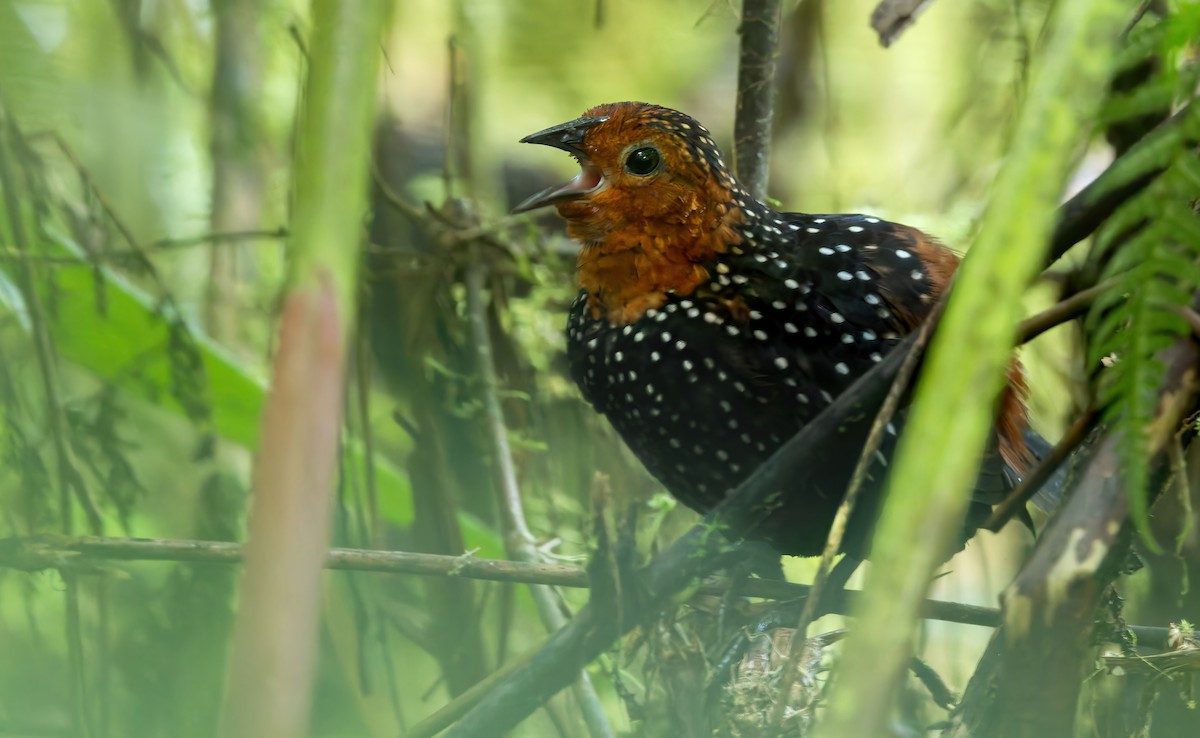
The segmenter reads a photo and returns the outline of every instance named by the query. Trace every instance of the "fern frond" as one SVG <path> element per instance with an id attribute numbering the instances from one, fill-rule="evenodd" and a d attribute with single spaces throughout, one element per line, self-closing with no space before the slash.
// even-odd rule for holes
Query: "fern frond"
<path id="1" fill-rule="evenodd" d="M 1114 168 L 1119 182 L 1126 183 L 1152 172 L 1162 172 L 1153 183 L 1116 210 L 1098 233 L 1090 258 L 1103 264 L 1101 279 L 1115 279 L 1115 286 L 1097 299 L 1087 319 L 1089 366 L 1097 368 L 1096 393 L 1107 422 L 1123 441 L 1118 445 L 1122 477 L 1129 494 L 1130 516 L 1147 547 L 1160 550 L 1149 529 L 1150 450 L 1147 432 L 1156 415 L 1165 370 L 1157 355 L 1192 328 L 1178 310 L 1190 308 L 1200 287 L 1200 223 L 1193 208 L 1200 195 L 1200 157 L 1195 148 L 1200 136 L 1200 106 L 1193 97 L 1200 68 L 1186 61 L 1186 51 L 1200 34 L 1200 11 L 1174 13 L 1156 26 L 1134 35 L 1119 61 L 1126 69 L 1145 62 L 1148 55 L 1156 56 L 1157 72 L 1133 90 L 1113 97 L 1106 108 L 1105 121 L 1117 122 L 1161 111 L 1179 109 L 1177 125 L 1162 127 L 1138 143 Z"/>

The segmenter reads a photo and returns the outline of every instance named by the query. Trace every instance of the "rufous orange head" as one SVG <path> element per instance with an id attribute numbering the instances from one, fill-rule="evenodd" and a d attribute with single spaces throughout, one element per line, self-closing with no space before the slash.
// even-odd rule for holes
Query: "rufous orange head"
<path id="1" fill-rule="evenodd" d="M 639 102 L 621 102 L 595 106 L 578 119 L 526 136 L 521 142 L 553 146 L 571 153 L 581 164 L 581 172 L 570 181 L 535 194 L 513 209 L 520 213 L 553 203 L 568 222 L 571 235 L 584 243 L 603 240 L 606 236 L 633 224 L 668 223 L 691 228 L 717 229 L 726 221 L 730 210 L 744 194 L 730 175 L 708 131 L 693 118 L 672 109 Z"/>
<path id="2" fill-rule="evenodd" d="M 671 109 L 639 102 L 622 102 L 596 106 L 577 119 L 525 137 L 522 142 L 547 145 L 566 150 L 580 162 L 581 172 L 567 183 L 538 192 L 513 209 L 517 213 L 553 204 L 568 223 L 568 234 L 582 246 L 578 262 L 580 286 L 589 293 L 591 311 L 623 324 L 664 302 L 668 294 L 688 295 L 708 279 L 712 257 L 744 241 L 738 226 L 746 221 L 747 207 L 757 207 L 729 173 L 708 131 L 691 117 Z"/>

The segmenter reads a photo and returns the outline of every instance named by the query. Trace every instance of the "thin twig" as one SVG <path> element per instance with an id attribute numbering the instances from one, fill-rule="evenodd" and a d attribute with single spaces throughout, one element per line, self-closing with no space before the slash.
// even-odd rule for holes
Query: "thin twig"
<path id="1" fill-rule="evenodd" d="M 734 162 L 738 177 L 754 199 L 761 200 L 765 197 L 769 178 L 770 150 L 775 97 L 775 74 L 781 10 L 781 0 L 744 0 L 739 31 L 741 37 L 738 70 L 737 104 L 734 129 Z"/>
<path id="2" fill-rule="evenodd" d="M 483 401 L 493 459 L 496 469 L 498 487 L 502 494 L 500 507 L 508 552 L 514 559 L 522 561 L 537 561 L 537 554 L 533 536 L 526 523 L 513 459 L 507 436 L 507 429 L 499 399 L 500 387 L 495 371 L 492 345 L 487 323 L 487 303 L 484 297 L 484 284 L 486 277 L 486 266 L 477 262 L 468 268 L 466 275 L 467 301 L 467 314 L 476 355 L 477 370 L 481 373 L 483 381 Z"/>
<path id="3" fill-rule="evenodd" d="M 1192 502 L 1192 482 L 1184 455 L 1184 437 L 1192 433 L 1196 422 L 1193 417 L 1177 432 L 1170 447 L 1171 461 L 1175 476 L 1175 487 L 1182 513 L 1182 523 L 1175 539 L 1174 556 L 1180 560 L 1184 560 L 1184 547 L 1190 539 L 1196 523 Z"/>
<path id="4" fill-rule="evenodd" d="M 243 563 L 243 545 L 230 542 L 187 540 L 139 539 L 88 536 L 76 537 L 50 535 L 0 539 L 0 566 L 28 572 L 51 569 L 95 572 L 103 561 L 148 561 L 232 565 Z M 550 564 L 419 553 L 342 548 L 329 549 L 323 566 L 329 570 L 389 574 L 460 577 L 506 583 L 535 584 L 575 588 L 588 588 L 588 574 L 581 568 Z M 764 599 L 795 600 L 811 597 L 810 585 L 774 580 L 719 577 L 706 578 L 696 590 L 701 595 L 723 595 L 732 589 L 736 594 Z M 999 609 L 938 600 L 926 600 L 921 611 L 926 619 L 992 628 L 1002 623 Z M 1166 648 L 1169 629 L 1149 626 L 1129 626 L 1139 644 L 1158 649 Z M 824 604 L 832 614 L 851 614 L 861 593 L 846 590 L 829 597 Z M 500 673 L 506 674 L 524 660 L 508 664 Z"/>
<path id="5" fill-rule="evenodd" d="M 1054 474 L 1060 465 L 1066 461 L 1083 442 L 1099 418 L 1094 411 L 1089 411 L 1077 419 L 1059 441 L 1026 478 L 1021 481 L 992 512 L 981 528 L 995 532 L 999 531 L 1008 521 L 1022 509 L 1025 505 Z"/>
<path id="6" fill-rule="evenodd" d="M 938 706 L 948 710 L 952 709 L 956 700 L 955 695 L 938 672 L 930 665 L 918 656 L 911 656 L 909 667 L 914 676 L 925 686 L 934 702 Z"/>
<path id="7" fill-rule="evenodd" d="M 353 390 L 356 402 L 360 433 L 363 444 L 363 466 L 367 495 L 367 534 L 366 539 L 371 546 L 378 545 L 380 531 L 378 509 L 378 489 L 376 476 L 374 434 L 370 414 L 370 398 L 372 378 L 372 363 L 365 328 L 367 321 L 364 308 L 365 302 L 360 299 L 358 327 L 354 339 L 356 356 L 355 361 L 356 382 Z"/>
<path id="8" fill-rule="evenodd" d="M 142 11 L 138 3 L 112 2 L 113 8 L 124 31 L 129 37 L 131 47 L 136 50 L 144 51 L 157 60 L 166 72 L 168 77 L 190 98 L 197 98 L 197 92 L 185 78 L 181 69 L 162 40 L 142 25 Z"/>
<path id="9" fill-rule="evenodd" d="M 511 228 L 530 225 L 534 218 L 528 214 L 505 215 L 486 223 L 476 224 L 465 224 L 453 222 L 442 217 L 426 203 L 422 208 L 408 201 L 388 183 L 380 170 L 378 161 L 372 160 L 372 180 L 386 203 L 408 218 L 434 241 L 442 246 L 455 246 L 472 243 L 483 243 L 509 254 L 523 252 L 523 248 L 504 233 Z M 578 250 L 573 246 L 567 253 L 574 255 Z"/>
<path id="10" fill-rule="evenodd" d="M 840 549 L 843 537 L 869 469 L 874 462 L 875 455 L 883 441 L 885 433 L 909 388 L 934 329 L 944 310 L 949 292 L 948 288 L 932 309 L 918 331 L 911 350 L 906 355 L 877 414 L 858 460 L 844 497 L 835 515 L 812 586 L 814 591 L 806 600 L 797 628 L 797 637 L 792 640 L 790 654 L 769 721 L 770 725 L 777 726 L 781 724 L 793 685 L 800 676 L 804 660 L 804 644 L 808 627 L 817 616 L 817 610 L 832 563 Z"/>
<path id="11" fill-rule="evenodd" d="M 428 212 L 410 203 L 392 187 L 380 169 L 378 160 L 373 156 L 370 163 L 371 167 L 372 182 L 379 192 L 390 205 L 409 218 L 418 225 L 424 227 L 428 225 Z"/>
<path id="12" fill-rule="evenodd" d="M 498 488 L 501 492 L 499 507 L 503 523 L 505 545 L 509 557 L 517 561 L 535 563 L 539 558 L 534 538 L 526 522 L 506 425 L 500 401 L 500 385 L 495 371 L 494 354 L 487 322 L 488 302 L 484 299 L 485 265 L 479 258 L 466 271 L 467 313 L 476 354 L 476 362 L 483 379 L 483 401 Z M 613 736 L 599 699 L 586 671 L 581 670 L 574 690 L 592 738 Z M 566 621 L 552 590 L 543 585 L 530 585 L 530 592 L 543 625 L 551 632 L 561 629 Z"/>
<path id="13" fill-rule="evenodd" d="M 30 142 L 44 138 L 49 139 L 74 168 L 84 187 L 95 200 L 132 252 L 132 256 L 159 290 L 164 299 L 169 299 L 169 293 L 164 282 L 146 251 L 134 236 L 132 231 L 120 216 L 103 191 L 95 182 L 90 172 L 66 142 L 54 131 L 43 131 L 30 134 L 26 137 Z"/>
<path id="14" fill-rule="evenodd" d="M 166 238 L 153 241 L 143 245 L 136 249 L 112 250 L 90 253 L 87 258 L 71 256 L 58 256 L 39 254 L 31 254 L 27 257 L 30 262 L 44 265 L 93 267 L 100 259 L 108 259 L 116 261 L 128 259 L 140 259 L 145 253 L 188 248 L 206 244 L 217 245 L 231 244 L 246 240 L 273 239 L 287 238 L 289 234 L 284 227 L 274 229 L 252 230 L 212 233 L 180 238 Z M 0 260 L 18 260 L 24 258 L 16 247 L 0 247 Z"/>
<path id="15" fill-rule="evenodd" d="M 0 107 L 0 187 L 3 191 L 9 225 L 18 253 L 22 256 L 18 269 L 18 281 L 28 313 L 56 460 L 56 483 L 59 495 L 59 512 L 63 533 L 74 533 L 74 518 L 71 503 L 72 495 L 84 510 L 91 532 L 98 534 L 103 531 L 103 521 L 76 468 L 68 439 L 68 429 L 58 389 L 58 376 L 55 353 L 41 301 L 34 280 L 33 268 L 26 257 L 30 255 L 31 244 L 25 229 L 25 217 L 17 200 L 16 178 L 10 166 L 6 141 L 15 146 L 24 146 L 24 139 L 15 121 Z"/>
<path id="16" fill-rule="evenodd" d="M 234 565 L 242 563 L 242 544 L 219 541 L 140 539 L 88 536 L 76 537 L 48 535 L 0 539 L 0 566 L 28 572 L 50 569 L 77 569 L 83 572 L 95 572 L 103 561 L 150 561 Z M 584 569 L 564 565 L 478 558 L 471 555 L 453 556 L 433 554 L 348 548 L 332 548 L 327 555 L 323 566 L 331 570 L 387 574 L 458 577 L 496 582 L 578 588 L 588 588 L 588 575 Z M 697 592 L 710 595 L 724 594 L 732 588 L 737 594 L 765 599 L 796 600 L 809 597 L 813 589 L 808 585 L 775 580 L 710 577 L 701 583 Z M 925 616 L 930 619 L 992 628 L 1000 621 L 997 609 L 928 599 L 925 605 Z M 830 597 L 826 603 L 832 613 L 847 614 L 857 595 L 853 590 Z"/>
<path id="17" fill-rule="evenodd" d="M 1025 319 L 1018 326 L 1018 344 L 1026 343 L 1052 328 L 1084 315 L 1099 296 L 1109 290 L 1120 281 L 1120 277 L 1114 277 L 1069 296 L 1041 312 Z"/>
<path id="18" fill-rule="evenodd" d="M 76 733 L 82 738 L 90 738 L 94 733 L 90 713 L 82 633 L 79 599 L 79 583 L 77 578 L 69 574 L 64 576 L 66 613 L 65 623 L 68 648 L 68 663 L 71 676 L 70 692 L 72 701 L 72 716 Z"/>

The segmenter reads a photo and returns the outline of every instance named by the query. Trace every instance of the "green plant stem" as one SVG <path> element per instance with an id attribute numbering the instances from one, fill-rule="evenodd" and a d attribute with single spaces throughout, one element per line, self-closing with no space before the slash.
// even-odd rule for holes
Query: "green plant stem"
<path id="1" fill-rule="evenodd" d="M 873 736 L 883 734 L 895 695 L 911 657 L 919 610 L 935 568 L 946 558 L 970 497 L 963 492 L 973 483 L 994 417 L 994 400 L 1004 381 L 1020 310 L 1020 296 L 1042 262 L 1054 221 L 1054 208 L 1079 142 L 1084 139 L 1105 89 L 1108 53 L 1116 44 L 1120 29 L 1119 3 L 1064 0 L 1055 6 L 1047 41 L 1013 134 L 1013 147 L 999 175 L 976 242 L 961 269 L 916 392 L 908 428 L 901 440 L 872 553 L 872 567 L 857 627 L 848 642 L 831 694 L 828 715 L 815 732 L 817 736 Z M 923 545 L 910 545 L 919 530 Z"/>
<path id="2" fill-rule="evenodd" d="M 339 457 L 347 337 L 352 333 L 362 217 L 366 208 L 367 174 L 380 57 L 379 38 L 386 28 L 392 3 L 381 0 L 347 3 L 330 0 L 313 0 L 310 66 L 301 116 L 293 183 L 295 216 L 290 247 L 290 286 L 283 302 L 278 349 L 272 368 L 272 385 L 263 414 L 260 451 L 256 461 L 248 540 L 219 732 L 221 738 L 298 738 L 307 734 L 320 607 L 320 577 L 327 550 L 334 483 Z"/>

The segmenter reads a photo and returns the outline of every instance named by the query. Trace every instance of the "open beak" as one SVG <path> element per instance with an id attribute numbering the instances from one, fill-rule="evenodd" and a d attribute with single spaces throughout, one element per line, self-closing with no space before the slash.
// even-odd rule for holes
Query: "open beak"
<path id="1" fill-rule="evenodd" d="M 532 143 L 546 145 L 564 150 L 576 157 L 582 167 L 580 173 L 563 185 L 553 186 L 531 196 L 513 208 L 511 212 L 515 214 L 529 211 L 564 200 L 583 196 L 597 190 L 603 182 L 603 175 L 600 169 L 590 162 L 583 147 L 584 136 L 590 128 L 607 120 L 609 116 L 597 117 L 584 116 L 578 119 L 549 128 L 522 138 L 520 143 Z"/>

